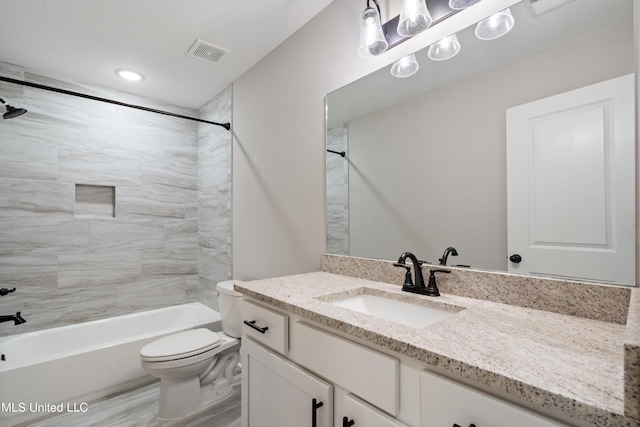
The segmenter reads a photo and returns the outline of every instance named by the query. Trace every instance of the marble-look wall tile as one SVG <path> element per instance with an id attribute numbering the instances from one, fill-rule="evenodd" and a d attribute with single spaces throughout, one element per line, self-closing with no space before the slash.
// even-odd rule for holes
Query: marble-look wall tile
<path id="1" fill-rule="evenodd" d="M 337 154 L 326 152 L 326 199 L 327 221 L 327 252 L 335 254 L 349 255 L 349 211 L 348 207 L 349 195 L 349 167 L 348 160 Z M 339 152 L 348 152 L 348 129 L 346 125 L 327 130 L 327 149 Z"/>
<path id="2" fill-rule="evenodd" d="M 53 116 L 51 112 L 40 112 L 37 108 L 33 108 L 28 103 L 23 106 L 28 109 L 28 113 L 23 115 L 18 118 L 4 121 L 0 129 L 0 138 L 7 143 L 14 141 L 23 141 L 36 144 L 46 149 L 51 147 L 62 148 L 78 149 L 86 145 L 87 135 L 87 126 L 72 121 L 66 120 Z"/>
<path id="3" fill-rule="evenodd" d="M 145 111 L 121 106 L 117 106 L 117 113 L 118 120 L 124 123 L 142 124 L 169 129 L 169 130 L 182 133 L 189 138 L 197 138 L 197 123 L 193 121 L 187 120 L 180 118 L 153 113 Z M 160 106 L 161 110 L 193 117 L 197 117 L 197 111 L 178 106 L 165 104 Z"/>
<path id="4" fill-rule="evenodd" d="M 8 334 L 25 332 L 38 330 L 49 327 L 69 325 L 101 318 L 109 317 L 116 306 L 116 286 L 99 287 L 82 289 L 66 289 L 46 290 L 39 288 L 30 293 L 26 288 L 21 289 L 26 295 L 22 315 L 28 321 L 19 328 L 12 328 L 4 330 L 0 330 L 0 334 L 4 333 Z"/>
<path id="5" fill-rule="evenodd" d="M 199 255 L 198 273 L 199 277 L 200 301 L 217 310 L 218 306 L 215 287 L 218 282 L 231 278 L 232 271 L 231 246 L 231 133 L 220 126 L 199 124 L 198 145 L 198 174 L 197 178 L 198 188 L 198 233 Z M 231 122 L 232 85 L 230 85 L 221 92 L 211 101 L 200 109 L 200 118 L 221 123 Z"/>
<path id="6" fill-rule="evenodd" d="M 25 255 L 21 256 L 0 256 L 0 287 L 16 287 L 29 286 L 33 287 L 37 286 L 52 287 L 56 287 L 57 279 L 58 257 L 51 255 L 33 256 L 35 255 Z"/>
<path id="7" fill-rule="evenodd" d="M 228 260 L 231 255 L 227 252 L 216 249 L 212 249 L 201 246 L 199 248 L 199 259 L 198 272 L 201 277 L 206 283 L 214 285 L 220 281 L 226 280 L 231 276 L 230 266 Z"/>
<path id="8" fill-rule="evenodd" d="M 138 186 L 121 185 L 116 188 L 116 205 L 117 217 L 124 218 L 185 218 L 185 204 L 186 198 L 184 192 L 178 190 L 174 187 L 156 184 L 146 184 Z"/>
<path id="9" fill-rule="evenodd" d="M 231 244 L 229 231 L 231 227 L 231 219 L 225 216 L 228 211 L 215 207 L 209 207 L 199 206 L 199 244 L 204 247 L 222 249 L 226 248 Z"/>
<path id="10" fill-rule="evenodd" d="M 0 178 L 7 178 L 37 180 L 50 180 L 55 181 L 57 178 L 57 149 L 53 144 L 45 145 L 16 138 L 10 138 L 0 131 Z"/>
<path id="11" fill-rule="evenodd" d="M 144 156 L 141 165 L 141 179 L 143 183 L 160 184 L 168 186 L 189 189 L 197 189 L 197 160 L 193 160 L 184 158 L 170 158 L 170 154 L 164 154 L 157 156 Z"/>
<path id="12" fill-rule="evenodd" d="M 198 261 L 198 124 L 192 121 L 59 93 L 2 82 L 2 91 L 14 104 L 28 109 L 28 113 L 15 120 L 5 121 L 0 128 L 0 279 L 19 288 L 11 298 L 3 298 L 2 309 L 21 310 L 28 320 L 26 329 L 0 325 L 0 335 L 40 329 L 196 300 L 199 294 Z M 58 88 L 190 116 L 197 116 L 198 111 L 95 86 L 62 76 L 47 74 L 0 62 L 0 74 Z M 103 212 L 84 208 L 95 202 L 91 197 L 75 204 L 76 184 L 112 188 L 115 209 L 109 218 Z"/>
<path id="13" fill-rule="evenodd" d="M 199 278 L 198 274 L 193 274 L 191 275 L 185 275 L 185 298 L 186 298 L 185 302 L 189 303 L 190 302 L 196 302 L 200 301 L 200 293 L 199 291 L 200 287 L 199 282 Z"/>
<path id="14" fill-rule="evenodd" d="M 164 248 L 165 242 L 165 234 L 164 221 L 144 219 L 99 218 L 93 218 L 90 220 L 89 233 L 89 248 L 92 252 L 96 252 L 118 250 L 137 250 L 157 248 Z"/>
<path id="15" fill-rule="evenodd" d="M 60 148 L 58 152 L 58 180 L 65 182 L 84 184 L 115 186 L 124 185 L 140 185 L 140 159 L 135 157 L 129 157 L 124 153 L 107 150 L 92 150 L 86 149 L 78 150 L 74 149 Z"/>
<path id="16" fill-rule="evenodd" d="M 155 127 L 133 123 L 123 123 L 113 118 L 105 117 L 97 117 L 91 116 L 89 121 L 88 138 L 88 144 L 91 149 L 96 150 L 107 150 L 119 153 L 125 153 L 140 158 L 146 155 L 162 155 L 164 149 L 163 145 L 163 141 L 165 130 L 161 127 Z"/>
<path id="17" fill-rule="evenodd" d="M 8 103 L 17 107 L 19 102 L 23 99 L 23 86 L 17 85 L 2 81 L 0 81 L 0 91 L 2 94 L 2 98 Z M 24 79 L 24 71 L 23 67 L 7 63 L 0 63 L 0 75 L 15 79 L 22 80 Z"/>
<path id="18" fill-rule="evenodd" d="M 23 218 L 0 218 L 0 255 L 10 256 L 29 255 L 58 255 L 62 253 L 81 253 L 87 250 L 89 242 L 89 222 L 85 219 L 81 219 L 48 217 L 44 218 L 38 217 L 27 217 Z"/>
<path id="19" fill-rule="evenodd" d="M 67 255 L 59 255 L 58 260 L 58 288 L 85 288 L 131 282 L 137 280 L 142 272 L 142 258 L 141 251 L 125 251 L 115 250 L 110 252 L 90 253 Z"/>
<path id="20" fill-rule="evenodd" d="M 198 248 L 193 244 L 193 248 L 187 249 L 183 248 L 179 249 L 169 249 L 161 250 L 157 249 L 149 250 L 142 251 L 142 272 L 146 275 L 166 275 L 189 274 L 198 274 Z"/>
<path id="21" fill-rule="evenodd" d="M 127 312 L 132 312 L 146 310 L 185 303 L 186 301 L 186 276 L 172 276 L 150 277 L 134 282 L 123 284 L 117 286 L 117 305 L 120 310 L 126 309 Z"/>
<path id="22" fill-rule="evenodd" d="M 219 312 L 219 305 L 216 290 L 216 283 L 212 280 L 208 279 L 204 277 L 199 277 L 198 294 L 198 301 Z"/>
<path id="23" fill-rule="evenodd" d="M 74 213 L 74 200 L 75 188 L 73 184 L 49 181 L 4 179 L 0 183 L 0 217 L 9 218 L 18 218 L 47 216 L 48 217 L 71 217 Z"/>
<path id="24" fill-rule="evenodd" d="M 188 249 L 197 248 L 198 243 L 198 223 L 197 219 L 186 219 L 182 220 L 178 219 L 168 219 L 164 221 L 166 245 L 167 248 L 180 249 Z"/>

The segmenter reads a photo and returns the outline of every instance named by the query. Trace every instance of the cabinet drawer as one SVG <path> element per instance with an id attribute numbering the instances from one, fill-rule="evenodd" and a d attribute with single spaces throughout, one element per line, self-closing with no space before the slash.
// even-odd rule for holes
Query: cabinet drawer
<path id="1" fill-rule="evenodd" d="M 474 424 L 479 427 L 491 426 L 496 427 L 558 427 L 566 425 L 537 414 L 527 409 L 465 385 L 425 370 L 421 377 L 422 427 L 434 427 L 458 425 L 463 426 Z"/>
<path id="2" fill-rule="evenodd" d="M 243 335 L 251 337 L 256 341 L 284 355 L 288 348 L 288 316 L 285 315 L 249 301 L 243 300 L 241 309 L 243 321 Z"/>
<path id="3" fill-rule="evenodd" d="M 343 387 L 361 398 L 394 416 L 398 416 L 399 408 L 399 360 L 300 322 L 295 322 L 295 334 L 291 341 L 291 353 L 295 361 L 328 380 Z"/>

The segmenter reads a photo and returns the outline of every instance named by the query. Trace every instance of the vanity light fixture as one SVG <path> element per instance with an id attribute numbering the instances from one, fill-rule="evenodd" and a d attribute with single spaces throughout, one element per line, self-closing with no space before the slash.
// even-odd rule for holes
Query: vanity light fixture
<path id="1" fill-rule="evenodd" d="M 123 69 L 118 69 L 117 71 L 116 69 L 116 74 L 120 77 L 126 80 L 135 82 L 143 80 L 144 78 L 141 74 L 134 71 Z"/>
<path id="2" fill-rule="evenodd" d="M 414 74 L 418 71 L 419 67 L 415 54 L 411 53 L 413 54 L 408 55 L 393 63 L 391 69 L 391 73 L 394 77 L 403 78 L 408 77 Z"/>
<path id="3" fill-rule="evenodd" d="M 451 9 L 458 10 L 462 10 L 474 4 L 479 2 L 481 0 L 449 0 L 449 6 Z"/>
<path id="4" fill-rule="evenodd" d="M 433 60 L 437 61 L 441 61 L 449 59 L 453 57 L 460 51 L 461 47 L 456 34 L 454 34 L 444 38 L 437 42 L 431 45 L 428 50 L 428 57 Z"/>
<path id="5" fill-rule="evenodd" d="M 478 38 L 482 40 L 492 40 L 501 37 L 509 32 L 514 27 L 514 19 L 509 8 L 506 9 L 491 16 L 478 23 L 475 30 L 475 33 Z"/>
<path id="6" fill-rule="evenodd" d="M 362 12 L 360 20 L 360 42 L 358 52 L 361 57 L 369 57 L 378 55 L 387 50 L 388 44 L 382 28 L 380 13 L 380 8 L 377 0 L 373 0 L 376 8 L 370 7 L 370 0 L 367 0 L 367 8 Z"/>
<path id="7" fill-rule="evenodd" d="M 400 15 L 397 27 L 397 32 L 400 36 L 407 37 L 412 37 L 427 29 L 433 21 L 433 19 L 429 11 L 425 0 L 402 0 L 402 3 Z"/>

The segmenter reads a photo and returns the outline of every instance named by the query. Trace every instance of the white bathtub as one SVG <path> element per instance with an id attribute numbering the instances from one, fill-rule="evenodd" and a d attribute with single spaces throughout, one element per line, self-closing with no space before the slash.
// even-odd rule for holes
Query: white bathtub
<path id="1" fill-rule="evenodd" d="M 183 330 L 204 327 L 217 331 L 221 330 L 219 313 L 200 303 L 192 303 L 105 319 L 0 338 L 0 352 L 5 360 L 0 360 L 0 426 L 10 426 L 23 421 L 48 415 L 53 411 L 76 412 L 90 410 L 90 402 L 105 396 L 149 383 L 156 380 L 140 367 L 139 351 L 144 345 L 160 337 Z"/>

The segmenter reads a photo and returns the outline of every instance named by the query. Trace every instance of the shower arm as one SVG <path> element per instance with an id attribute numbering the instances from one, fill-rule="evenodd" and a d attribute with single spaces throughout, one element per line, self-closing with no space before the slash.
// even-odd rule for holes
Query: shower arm
<path id="1" fill-rule="evenodd" d="M 155 113 L 194 121 L 206 123 L 223 127 L 227 130 L 230 130 L 230 123 L 219 123 L 215 122 L 169 112 L 137 105 L 125 103 L 95 96 L 67 90 L 52 87 L 36 83 L 24 81 L 2 76 L 0 76 L 0 81 L 17 84 L 40 89 L 46 90 L 93 100 L 117 105 Z M 1 98 L 2 104 L 6 104 Z"/>

